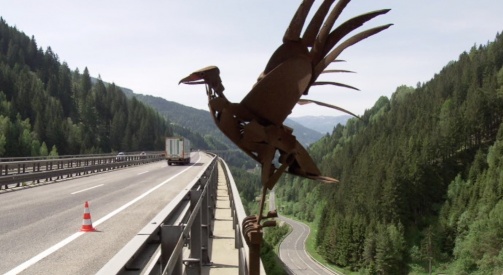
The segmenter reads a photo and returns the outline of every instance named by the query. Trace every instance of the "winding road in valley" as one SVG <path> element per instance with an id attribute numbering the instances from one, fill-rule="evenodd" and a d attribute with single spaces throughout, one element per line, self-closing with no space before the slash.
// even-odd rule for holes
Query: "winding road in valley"
<path id="1" fill-rule="evenodd" d="M 317 262 L 309 256 L 305 248 L 305 244 L 310 232 L 310 228 L 306 224 L 278 215 L 278 219 L 287 223 L 291 226 L 292 230 L 290 234 L 284 239 L 280 245 L 279 252 L 279 256 L 285 265 L 286 269 L 289 274 L 299 274 L 316 275 L 335 274 L 342 275 L 342 273 L 335 272 L 328 269 Z M 274 191 L 271 191 L 269 195 L 269 207 L 271 210 L 276 209 Z"/>

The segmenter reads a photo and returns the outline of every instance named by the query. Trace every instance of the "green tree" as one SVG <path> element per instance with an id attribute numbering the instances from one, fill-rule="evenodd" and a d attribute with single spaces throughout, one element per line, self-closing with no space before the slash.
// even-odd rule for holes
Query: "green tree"
<path id="1" fill-rule="evenodd" d="M 31 156 L 39 156 L 41 151 L 41 146 L 40 141 L 36 140 L 32 140 L 31 149 Z"/>
<path id="2" fill-rule="evenodd" d="M 4 155 L 6 150 L 5 151 L 6 142 L 7 144 L 6 137 L 2 132 L 0 135 L 0 156 L 3 156 Z"/>
<path id="3" fill-rule="evenodd" d="M 56 145 L 53 145 L 49 154 L 49 156 L 53 156 L 51 157 L 57 156 L 59 155 L 57 149 Z"/>
<path id="4" fill-rule="evenodd" d="M 48 150 L 47 146 L 45 142 L 43 142 L 40 148 L 40 152 L 39 155 L 42 156 L 48 156 L 49 153 Z"/>

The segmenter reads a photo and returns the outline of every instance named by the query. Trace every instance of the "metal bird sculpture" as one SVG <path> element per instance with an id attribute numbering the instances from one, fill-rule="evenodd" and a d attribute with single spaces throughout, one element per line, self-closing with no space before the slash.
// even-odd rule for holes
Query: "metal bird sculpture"
<path id="1" fill-rule="evenodd" d="M 250 92 L 238 103 L 229 102 L 225 96 L 219 69 L 213 65 L 194 72 L 179 82 L 186 84 L 205 84 L 209 103 L 209 110 L 218 128 L 244 152 L 262 165 L 261 178 L 263 187 L 259 215 L 251 218 L 255 230 L 271 224 L 260 224 L 261 220 L 275 215 L 273 212 L 263 217 L 263 207 L 267 189 L 272 189 L 283 172 L 323 182 L 332 183 L 338 180 L 323 176 L 310 156 L 293 134 L 293 130 L 283 124 L 295 105 L 313 103 L 343 111 L 354 116 L 351 112 L 336 106 L 308 99 L 301 99 L 302 95 L 307 95 L 311 87 L 318 85 L 332 85 L 355 89 L 351 86 L 336 82 L 316 81 L 322 73 L 347 72 L 342 70 L 325 70 L 348 47 L 391 26 L 390 24 L 372 28 L 355 34 L 344 40 L 346 36 L 374 17 L 387 13 L 389 9 L 378 10 L 357 16 L 333 28 L 336 20 L 350 0 L 339 0 L 334 6 L 334 0 L 323 1 L 302 34 L 305 22 L 314 0 L 304 0 L 295 13 L 283 37 L 283 42 L 272 55 Z"/>

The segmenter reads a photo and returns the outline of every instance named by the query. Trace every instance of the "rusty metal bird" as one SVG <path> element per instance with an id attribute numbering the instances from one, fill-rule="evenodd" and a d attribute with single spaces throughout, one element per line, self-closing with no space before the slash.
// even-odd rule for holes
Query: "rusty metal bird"
<path id="1" fill-rule="evenodd" d="M 283 36 L 283 42 L 272 55 L 250 92 L 238 103 L 232 103 L 225 97 L 219 69 L 215 66 L 209 66 L 194 72 L 179 82 L 186 84 L 205 84 L 211 114 L 218 128 L 244 152 L 262 165 L 261 179 L 263 186 L 261 203 L 257 223 L 263 218 L 262 213 L 267 189 L 272 189 L 283 172 L 327 183 L 337 182 L 337 180 L 329 177 L 323 176 L 308 153 L 293 134 L 293 130 L 283 124 L 295 105 L 313 103 L 332 108 L 354 115 L 345 109 L 332 105 L 308 99 L 301 99 L 302 95 L 307 95 L 311 87 L 318 85 L 332 85 L 356 89 L 351 86 L 336 82 L 316 81 L 322 73 L 347 72 L 342 70 L 325 70 L 346 48 L 391 26 L 391 24 L 375 27 L 355 34 L 343 41 L 345 37 L 368 21 L 377 16 L 387 13 L 389 9 L 377 10 L 351 18 L 333 29 L 336 20 L 350 0 L 339 0 L 334 6 L 334 0 L 323 1 L 302 34 L 305 22 L 314 0 L 303 0 Z"/>

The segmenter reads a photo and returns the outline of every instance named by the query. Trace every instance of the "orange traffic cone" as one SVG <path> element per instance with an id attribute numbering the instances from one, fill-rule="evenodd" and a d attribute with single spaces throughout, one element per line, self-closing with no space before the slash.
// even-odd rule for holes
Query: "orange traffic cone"
<path id="1" fill-rule="evenodd" d="M 92 226 L 91 215 L 89 210 L 89 206 L 87 200 L 85 203 L 85 207 L 83 217 L 83 221 L 82 226 L 80 231 L 87 232 L 93 232 L 97 230 Z"/>

